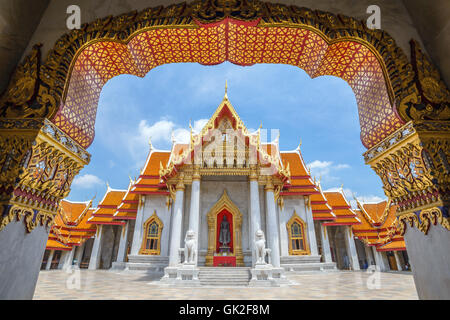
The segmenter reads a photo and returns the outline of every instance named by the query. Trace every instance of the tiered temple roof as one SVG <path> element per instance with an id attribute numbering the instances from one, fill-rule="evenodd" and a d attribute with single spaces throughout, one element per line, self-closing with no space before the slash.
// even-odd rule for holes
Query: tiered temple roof
<path id="1" fill-rule="evenodd" d="M 50 232 L 46 247 L 47 250 L 65 250 L 70 251 L 75 246 L 79 246 L 87 239 L 93 236 L 96 231 L 96 226 L 91 224 L 88 220 L 90 219 L 93 212 L 92 205 L 92 201 L 82 202 L 73 202 L 66 200 L 62 200 L 60 204 L 59 209 Z"/>
<path id="2" fill-rule="evenodd" d="M 399 233 L 397 226 L 398 222 L 395 213 L 398 206 L 391 205 L 389 201 L 384 201 L 377 203 L 367 203 L 363 204 L 357 200 L 358 210 L 355 210 L 361 221 L 361 224 L 353 227 L 353 232 L 356 237 L 366 243 L 367 245 L 376 247 L 377 251 L 397 251 L 406 250 L 406 246 L 403 238 Z"/>
<path id="3" fill-rule="evenodd" d="M 114 218 L 114 213 L 115 214 L 125 195 L 127 191 L 125 190 L 116 190 L 109 187 L 109 184 L 107 190 L 103 198 L 99 203 L 97 207 L 94 211 L 91 218 L 87 221 L 92 224 L 101 225 L 123 225 L 126 223 Z"/>
<path id="4" fill-rule="evenodd" d="M 332 222 L 325 222 L 324 224 L 328 226 L 347 225 L 356 225 L 362 223 L 346 198 L 341 187 L 339 191 L 330 191 L 324 192 L 325 197 L 334 214 L 337 218 Z"/>
<path id="5" fill-rule="evenodd" d="M 48 249 L 70 250 L 72 246 L 80 244 L 83 240 L 95 234 L 97 224 L 123 225 L 128 220 L 136 219 L 141 195 L 166 195 L 169 205 L 172 186 L 169 179 L 177 175 L 182 166 L 196 164 L 207 169 L 216 168 L 215 164 L 204 164 L 205 159 L 196 159 L 196 152 L 201 151 L 212 141 L 213 129 L 219 129 L 223 133 L 230 128 L 235 131 L 245 153 L 245 160 L 249 159 L 248 151 L 253 151 L 259 168 L 271 168 L 270 174 L 279 179 L 278 197 L 295 196 L 306 196 L 307 204 L 311 208 L 314 220 L 324 221 L 325 226 L 351 225 L 355 236 L 369 245 L 376 246 L 378 251 L 389 250 L 405 250 L 404 240 L 398 233 L 396 226 L 395 207 L 389 205 L 386 201 L 375 204 L 362 204 L 357 200 L 358 208 L 353 210 L 342 189 L 335 191 L 323 191 L 319 182 L 312 178 L 303 158 L 300 147 L 293 151 L 280 151 L 278 136 L 274 141 L 267 143 L 261 141 L 261 128 L 252 134 L 247 130 L 225 93 L 223 100 L 213 115 L 199 133 L 194 133 L 191 128 L 190 143 L 178 143 L 173 141 L 171 150 L 157 150 L 151 145 L 145 164 L 136 181 L 130 180 L 127 190 L 115 190 L 108 187 L 106 193 L 96 209 L 91 208 L 92 202 L 77 203 L 66 201 L 61 202 L 60 214 L 56 217 L 54 226 L 47 245 Z M 223 163 L 217 167 L 234 170 L 235 165 Z M 248 167 L 249 163 L 243 167 Z"/>

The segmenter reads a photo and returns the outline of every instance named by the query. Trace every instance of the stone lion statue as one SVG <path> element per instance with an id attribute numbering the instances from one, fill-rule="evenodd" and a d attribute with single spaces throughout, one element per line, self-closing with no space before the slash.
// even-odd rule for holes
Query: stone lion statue
<path id="1" fill-rule="evenodd" d="M 190 264 L 195 264 L 196 260 L 196 247 L 195 232 L 192 230 L 188 230 L 185 237 L 185 247 L 184 249 L 185 263 Z"/>
<path id="2" fill-rule="evenodd" d="M 255 243 L 256 259 L 256 263 L 259 264 L 266 264 L 265 260 L 265 256 L 267 252 L 265 244 L 265 240 L 264 233 L 262 230 L 257 230 L 255 234 Z"/>

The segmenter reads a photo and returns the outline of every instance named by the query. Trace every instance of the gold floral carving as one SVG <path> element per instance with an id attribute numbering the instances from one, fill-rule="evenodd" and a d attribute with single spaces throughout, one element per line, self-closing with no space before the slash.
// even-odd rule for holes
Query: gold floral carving
<path id="1" fill-rule="evenodd" d="M 66 135 L 46 119 L 0 119 L 0 146 L 5 152 L 0 153 L 0 207 L 10 212 L 0 218 L 2 228 L 11 222 L 11 215 L 19 215 L 24 217 L 29 232 L 38 224 L 29 222 L 30 216 L 34 217 L 33 221 L 48 220 L 47 215 L 56 213 L 59 205 L 59 201 L 68 195 L 73 178 L 90 160 L 90 155 L 74 141 Z M 10 208 L 10 205 L 19 206 L 23 211 L 18 211 L 17 207 Z"/>
<path id="2" fill-rule="evenodd" d="M 438 70 L 433 64 L 427 55 L 423 53 L 421 48 L 417 41 L 411 39 L 411 54 L 412 64 L 415 75 L 414 83 L 411 84 L 412 92 L 404 97 L 401 102 L 398 109 L 399 113 L 403 119 L 410 119 L 419 120 L 423 119 L 434 120 L 450 120 L 450 93 Z"/>
<path id="3" fill-rule="evenodd" d="M 450 147 L 450 121 L 416 121 L 408 123 L 383 141 L 367 151 L 364 155 L 366 161 L 381 178 L 384 191 L 394 205 L 398 205 L 397 215 L 440 206 L 450 206 L 450 167 L 449 163 Z"/>
<path id="4" fill-rule="evenodd" d="M 14 205 L 8 209 L 8 213 L 2 215 L 2 217 L 0 220 L 0 231 L 4 229 L 9 223 L 14 221 L 14 217 L 18 221 L 22 220 L 25 224 L 27 232 L 29 233 L 38 226 L 50 227 L 53 225 L 55 213 L 42 210 L 41 211 L 35 210 L 19 205 Z M 2 209 L 4 211 L 4 207 L 0 207 L 0 214 Z"/>
<path id="5" fill-rule="evenodd" d="M 422 232 L 427 235 L 431 225 L 440 225 L 447 230 L 450 231 L 450 223 L 448 217 L 444 217 L 440 208 L 435 207 L 433 208 L 420 211 L 419 217 L 413 212 L 403 215 L 398 218 L 399 222 L 399 232 L 401 236 L 404 236 L 406 229 L 408 225 L 413 228 L 416 228 Z"/>

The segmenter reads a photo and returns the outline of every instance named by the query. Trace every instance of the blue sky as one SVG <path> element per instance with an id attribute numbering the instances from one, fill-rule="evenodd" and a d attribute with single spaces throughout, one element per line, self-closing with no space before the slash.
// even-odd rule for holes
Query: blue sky
<path id="1" fill-rule="evenodd" d="M 190 64 L 165 64 L 152 70 L 143 78 L 127 75 L 121 75 L 110 80 L 102 90 L 97 115 L 95 140 L 88 150 L 92 155 L 91 163 L 81 171 L 74 181 L 68 198 L 73 201 L 85 201 L 96 195 L 95 204 L 101 199 L 106 189 L 106 181 L 113 189 L 127 189 L 129 177 L 137 177 L 145 161 L 149 149 L 148 140 L 151 135 L 153 146 L 158 149 L 170 149 L 172 132 L 177 140 L 182 140 L 189 136 L 189 120 L 198 131 L 223 100 L 225 80 L 228 79 L 228 97 L 248 129 L 257 129 L 262 122 L 264 130 L 279 129 L 281 150 L 294 150 L 302 140 L 301 150 L 306 163 L 311 167 L 312 174 L 321 179 L 323 189 L 328 190 L 344 185 L 344 190 L 349 197 L 353 194 L 366 201 L 377 201 L 385 199 L 378 176 L 364 163 L 362 155 L 365 149 L 361 143 L 359 123 L 355 97 L 349 85 L 339 77 L 323 76 L 312 80 L 303 70 L 293 66 L 265 64 L 243 67 L 227 63 L 215 66 L 206 66 Z"/>

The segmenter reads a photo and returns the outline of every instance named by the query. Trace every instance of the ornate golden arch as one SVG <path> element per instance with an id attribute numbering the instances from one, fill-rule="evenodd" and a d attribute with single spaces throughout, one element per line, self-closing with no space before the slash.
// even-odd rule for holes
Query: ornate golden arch
<path id="1" fill-rule="evenodd" d="M 228 210 L 232 214 L 233 218 L 233 235 L 234 251 L 233 253 L 236 257 L 236 266 L 244 266 L 242 246 L 242 239 L 241 235 L 242 223 L 242 214 L 236 205 L 232 202 L 227 193 L 225 189 L 223 194 L 217 202 L 210 210 L 207 215 L 208 227 L 208 249 L 206 257 L 206 266 L 213 266 L 213 259 L 216 245 L 217 229 L 217 215 L 224 209 Z"/>
<path id="2" fill-rule="evenodd" d="M 308 243 L 306 232 L 306 228 L 307 226 L 305 222 L 298 216 L 295 210 L 292 216 L 288 222 L 286 223 L 286 227 L 288 232 L 289 250 L 289 255 L 310 255 L 310 249 Z M 304 250 L 294 250 L 292 246 L 292 233 L 291 229 L 292 225 L 296 222 L 299 223 L 301 227 L 302 231 L 302 241 L 304 245 Z"/>
<path id="3" fill-rule="evenodd" d="M 144 233 L 143 234 L 141 247 L 139 253 L 139 254 L 148 255 L 160 255 L 161 242 L 161 238 L 162 230 L 164 226 L 163 223 L 158 216 L 155 210 L 151 217 L 149 217 L 146 221 L 143 226 Z M 158 240 L 157 244 L 157 248 L 156 250 L 152 249 L 147 249 L 146 246 L 146 242 L 148 238 L 148 230 L 149 226 L 154 222 L 156 222 L 158 226 L 158 234 L 157 238 Z"/>
<path id="4" fill-rule="evenodd" d="M 16 70 L 4 95 L 0 100 L 0 116 L 11 118 L 36 117 L 46 117 L 51 119 L 66 132 L 79 127 L 67 119 L 56 113 L 66 107 L 70 80 L 77 60 L 85 50 L 97 50 L 93 46 L 102 45 L 115 47 L 126 56 L 130 55 L 128 44 L 147 31 L 166 30 L 170 33 L 175 30 L 198 30 L 206 24 L 219 23 L 228 18 L 246 26 L 257 27 L 262 32 L 269 28 L 286 28 L 290 30 L 301 29 L 311 31 L 330 46 L 340 43 L 359 43 L 373 53 L 382 71 L 391 109 L 397 109 L 400 118 L 390 113 L 388 121 L 389 127 L 383 135 L 373 137 L 362 143 L 368 148 L 399 127 L 399 122 L 427 116 L 434 119 L 442 119 L 448 110 L 437 97 L 445 96 L 448 91 L 438 75 L 428 78 L 434 86 L 421 86 L 424 90 L 429 87 L 438 88 L 428 95 L 429 108 L 420 112 L 415 111 L 415 105 L 424 99 L 415 84 L 415 73 L 405 54 L 395 43 L 394 39 L 384 31 L 368 29 L 364 23 L 351 17 L 289 5 L 279 4 L 254 0 L 236 0 L 220 1 L 199 0 L 188 3 L 185 2 L 164 7 L 160 6 L 146 9 L 140 12 L 135 11 L 114 17 L 110 16 L 83 25 L 81 29 L 72 31 L 60 37 L 42 65 L 39 46 L 34 46 L 32 52 Z M 70 135 L 85 148 L 92 143 L 94 123 L 83 124 L 92 129 L 88 132 L 79 132 Z M 135 61 L 129 60 L 127 66 L 119 67 L 114 74 L 130 73 L 141 76 L 145 75 L 144 71 L 136 67 Z M 165 62 L 197 62 L 209 64 L 196 56 L 184 61 L 173 61 Z M 245 65 L 258 62 L 254 60 L 248 61 L 231 61 L 235 63 Z M 382 112 L 366 105 L 375 114 Z M 323 74 L 334 74 L 325 70 Z M 94 110 L 90 110 L 89 114 L 95 114 Z"/>

